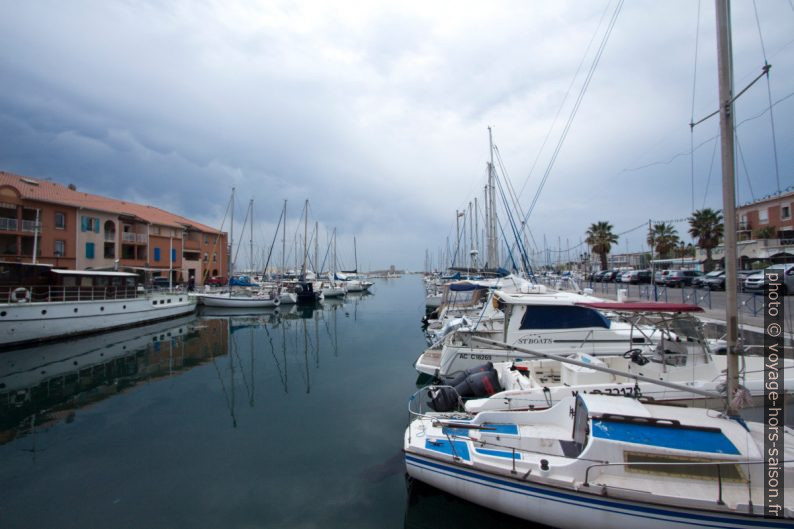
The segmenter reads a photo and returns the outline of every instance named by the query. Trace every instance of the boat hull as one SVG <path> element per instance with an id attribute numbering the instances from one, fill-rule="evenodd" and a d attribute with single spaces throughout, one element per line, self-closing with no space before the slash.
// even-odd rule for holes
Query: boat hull
<path id="1" fill-rule="evenodd" d="M 0 348 L 9 348 L 130 326 L 134 326 L 193 313 L 196 307 L 195 300 L 184 293 L 169 294 L 167 293 L 124 299 L 84 301 L 0 304 Z"/>
<path id="2" fill-rule="evenodd" d="M 219 295 L 205 295 L 200 296 L 201 303 L 209 307 L 232 308 L 272 308 L 279 305 L 279 300 L 253 297 L 234 297 Z"/>
<path id="3" fill-rule="evenodd" d="M 664 505 L 621 500 L 573 489 L 569 490 L 482 472 L 463 465 L 457 465 L 407 452 L 405 458 L 407 473 L 413 478 L 477 504 L 526 520 L 551 526 L 578 529 L 611 529 L 617 527 L 640 527 L 652 529 L 689 528 L 694 526 L 714 528 L 779 528 L 791 526 L 791 519 L 766 519 L 760 516 L 744 515 L 671 507 Z"/>

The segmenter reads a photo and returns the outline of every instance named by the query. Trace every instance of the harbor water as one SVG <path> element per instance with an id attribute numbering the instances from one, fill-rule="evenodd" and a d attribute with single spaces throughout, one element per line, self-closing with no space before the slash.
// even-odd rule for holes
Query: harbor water
<path id="1" fill-rule="evenodd" d="M 343 301 L 328 300 L 315 310 L 300 311 L 294 306 L 256 314 L 217 311 L 137 328 L 0 354 L 0 525 L 3 529 L 48 527 L 67 528 L 115 527 L 119 528 L 402 527 L 476 527 L 496 523 L 507 528 L 527 525 L 416 483 L 407 486 L 401 442 L 408 419 L 407 400 L 416 388 L 417 373 L 411 365 L 426 344 L 419 324 L 424 311 L 424 289 L 419 276 L 377 280 L 372 294 L 350 295 Z"/>

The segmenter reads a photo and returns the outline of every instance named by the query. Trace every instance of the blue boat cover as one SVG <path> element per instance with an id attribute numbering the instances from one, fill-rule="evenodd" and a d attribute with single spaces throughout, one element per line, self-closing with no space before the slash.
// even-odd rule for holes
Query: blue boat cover
<path id="1" fill-rule="evenodd" d="M 470 456 L 468 448 L 468 444 L 464 441 L 451 441 L 442 439 L 433 441 L 427 438 L 425 446 L 426 449 L 431 450 L 450 455 L 453 455 L 453 446 L 454 448 L 454 455 L 466 461 L 470 461 Z"/>
<path id="2" fill-rule="evenodd" d="M 464 291 L 483 290 L 487 290 L 488 287 L 474 284 L 470 283 L 453 283 L 448 286 L 451 291 Z"/>
<path id="3" fill-rule="evenodd" d="M 657 424 L 653 425 L 600 419 L 592 419 L 592 432 L 594 437 L 617 441 L 671 449 L 722 454 L 739 455 L 740 453 L 730 440 L 726 437 L 722 431 L 713 431 L 677 426 Z"/>

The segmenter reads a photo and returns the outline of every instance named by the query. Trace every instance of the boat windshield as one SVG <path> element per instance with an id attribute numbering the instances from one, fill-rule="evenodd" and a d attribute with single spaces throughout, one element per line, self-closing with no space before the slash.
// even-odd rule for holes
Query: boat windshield
<path id="1" fill-rule="evenodd" d="M 586 307 L 567 305 L 527 305 L 521 323 L 520 329 L 562 329 L 595 327 L 609 329 L 611 321 L 598 311 Z"/>

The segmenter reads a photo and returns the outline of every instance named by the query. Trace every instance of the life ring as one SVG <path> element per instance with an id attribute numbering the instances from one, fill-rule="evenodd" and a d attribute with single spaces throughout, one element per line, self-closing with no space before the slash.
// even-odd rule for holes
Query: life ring
<path id="1" fill-rule="evenodd" d="M 27 289 L 23 287 L 19 287 L 14 290 L 11 295 L 12 301 L 16 303 L 24 303 L 29 302 L 31 298 L 30 293 Z"/>

